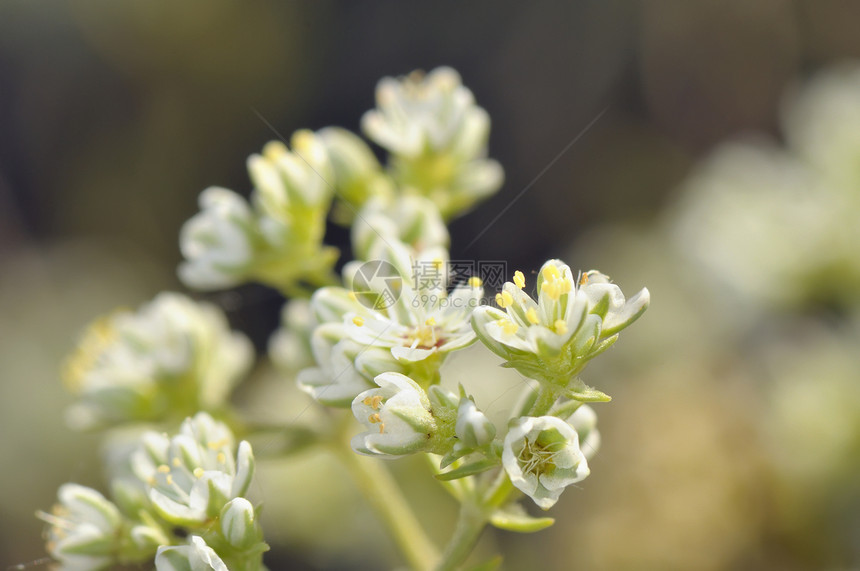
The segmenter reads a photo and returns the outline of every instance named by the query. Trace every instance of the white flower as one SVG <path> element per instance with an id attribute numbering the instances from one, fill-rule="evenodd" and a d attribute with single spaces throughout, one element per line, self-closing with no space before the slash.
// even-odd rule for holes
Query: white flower
<path id="1" fill-rule="evenodd" d="M 253 262 L 254 250 L 253 244 L 255 223 L 254 217 L 246 201 L 234 192 L 224 188 L 212 187 L 202 191 L 199 200 L 201 211 L 183 225 L 180 235 L 180 249 L 186 261 L 180 265 L 178 272 L 181 280 L 190 287 L 198 289 L 219 289 L 231 287 L 241 282 Z"/>
<path id="2" fill-rule="evenodd" d="M 410 378 L 398 373 L 384 373 L 375 378 L 379 388 L 370 389 L 359 394 L 352 403 L 352 410 L 356 419 L 367 427 L 368 431 L 356 435 L 352 441 L 352 448 L 361 454 L 397 457 L 427 449 L 436 428 L 436 422 L 431 412 L 431 406 L 428 396 L 422 388 Z"/>
<path id="3" fill-rule="evenodd" d="M 485 159 L 490 122 L 487 113 L 475 104 L 472 92 L 461 84 L 460 76 L 452 68 L 440 67 L 425 75 L 419 72 L 397 79 L 386 77 L 379 82 L 376 93 L 377 109 L 367 112 L 362 120 L 362 127 L 367 136 L 392 153 L 393 178 L 406 190 L 421 193 L 436 203 L 445 218 L 449 218 L 499 189 L 503 179 L 502 168 L 494 161 Z"/>
<path id="4" fill-rule="evenodd" d="M 353 223 L 351 239 L 356 258 L 362 260 L 371 260 L 380 256 L 391 242 L 401 242 L 409 246 L 415 255 L 428 251 L 447 249 L 450 239 L 446 225 L 434 203 L 424 197 L 412 195 L 401 195 L 394 198 L 376 198 L 368 201 Z"/>
<path id="5" fill-rule="evenodd" d="M 542 416 L 544 417 L 520 417 L 514 421 L 505 438 L 502 456 L 503 466 L 514 486 L 533 499 L 538 506 L 545 510 L 553 506 L 567 486 L 580 481 L 590 474 L 586 458 L 580 449 L 577 432 L 567 423 L 556 417 Z"/>
<path id="6" fill-rule="evenodd" d="M 37 512 L 38 517 L 50 524 L 47 533 L 47 551 L 61 563 L 62 569 L 71 570 L 91 570 L 100 569 L 117 562 L 116 558 L 120 544 L 123 519 L 116 506 L 95 490 L 75 484 L 64 484 L 58 491 L 59 504 L 55 505 L 51 513 Z"/>
<path id="7" fill-rule="evenodd" d="M 262 542 L 262 533 L 258 522 L 257 513 L 253 505 L 246 498 L 238 497 L 227 503 L 222 510 L 220 518 L 221 532 L 231 546 L 240 550 L 246 550 L 254 548 Z"/>
<path id="8" fill-rule="evenodd" d="M 321 403 L 330 406 L 349 406 L 357 394 L 372 386 L 368 379 L 360 374 L 355 363 L 357 356 L 363 355 L 362 347 L 348 339 L 344 339 L 343 327 L 339 324 L 328 323 L 315 328 L 311 338 L 311 345 L 314 357 L 319 366 L 304 369 L 298 374 L 297 383 L 299 387 Z"/>
<path id="9" fill-rule="evenodd" d="M 218 555 L 201 537 L 193 535 L 189 537 L 189 544 L 181 546 L 165 546 L 159 547 L 155 560 L 156 571 L 229 571 L 227 566 Z"/>
<path id="10" fill-rule="evenodd" d="M 388 370 L 402 369 L 408 374 L 415 367 L 431 367 L 433 375 L 444 357 L 450 352 L 468 346 L 476 339 L 470 324 L 471 311 L 479 305 L 483 292 L 481 281 L 475 277 L 446 294 L 447 277 L 442 252 L 418 259 L 411 257 L 407 246 L 392 241 L 381 260 L 348 264 L 344 271 L 353 291 L 342 288 L 322 288 L 314 294 L 311 303 L 318 321 L 340 323 L 345 338 L 360 346 L 359 359 L 372 348 L 385 348 L 390 354 Z M 357 363 L 360 370 L 378 371 L 379 353 L 372 352 L 363 357 L 366 368 Z"/>
<path id="11" fill-rule="evenodd" d="M 254 470 L 254 460 L 250 445 L 245 441 L 240 443 L 235 458 L 233 435 L 225 425 L 215 421 L 207 413 L 199 413 L 193 418 L 186 419 L 177 435 L 172 438 L 155 432 L 148 432 L 143 435 L 140 448 L 132 455 L 132 467 L 136 476 L 149 487 L 149 498 L 158 514 L 176 525 L 200 525 L 219 516 L 223 507 L 232 499 L 244 495 L 250 483 Z"/>
<path id="12" fill-rule="evenodd" d="M 463 396 L 460 401 L 457 412 L 457 418 L 455 426 L 455 433 L 461 444 L 469 448 L 473 448 L 483 446 L 493 441 L 496 433 L 495 427 L 485 414 L 478 409 L 474 401 L 470 398 Z"/>
<path id="13" fill-rule="evenodd" d="M 91 325 L 75 353 L 68 359 L 65 370 L 66 383 L 80 399 L 69 412 L 69 421 L 77 427 L 88 428 L 128 421 L 156 420 L 171 416 L 183 416 L 193 410 L 218 408 L 223 405 L 236 383 L 251 365 L 253 353 L 250 341 L 242 334 L 230 331 L 224 314 L 213 305 L 195 302 L 180 294 L 162 293 L 135 313 L 124 311 L 104 317 Z"/>
<path id="14" fill-rule="evenodd" d="M 620 289 L 599 272 L 591 271 L 581 275 L 577 284 L 569 267 L 558 260 L 550 260 L 544 264 L 537 277 L 537 302 L 522 289 L 526 286 L 524 275 L 519 271 L 515 273 L 514 283 L 507 282 L 496 296 L 496 302 L 504 311 L 485 305 L 475 310 L 472 317 L 474 330 L 487 347 L 508 361 L 507 366 L 515 368 L 528 377 L 565 386 L 590 360 L 613 344 L 617 339 L 618 332 L 632 323 L 647 309 L 650 299 L 649 290 L 643 289 L 629 300 L 625 299 Z"/>

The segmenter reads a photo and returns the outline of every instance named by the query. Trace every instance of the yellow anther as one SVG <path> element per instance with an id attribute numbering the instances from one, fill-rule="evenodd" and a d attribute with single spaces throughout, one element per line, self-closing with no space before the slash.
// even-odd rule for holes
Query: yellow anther
<path id="1" fill-rule="evenodd" d="M 383 422 L 379 413 L 374 413 L 370 415 L 369 415 L 368 419 L 371 424 L 379 423 Z"/>
<path id="2" fill-rule="evenodd" d="M 553 265 L 549 265 L 544 269 L 543 273 L 546 280 L 550 281 L 554 281 L 560 279 L 560 273 L 557 267 Z"/>
<path id="3" fill-rule="evenodd" d="M 370 406 L 374 410 L 378 410 L 383 399 L 380 395 L 376 395 L 371 397 L 367 397 L 362 401 L 366 406 Z"/>
<path id="4" fill-rule="evenodd" d="M 177 468 L 181 466 L 181 461 L 178 457 L 174 457 L 171 463 L 174 467 L 178 467 Z"/>
<path id="5" fill-rule="evenodd" d="M 579 285 L 581 286 L 587 284 L 589 280 L 589 277 L 588 272 L 583 272 L 585 273 L 582 273 L 580 278 L 579 281 Z"/>
<path id="6" fill-rule="evenodd" d="M 516 333 L 518 329 L 518 325 L 512 321 L 508 319 L 500 319 L 496 321 L 497 325 L 501 327 L 503 333 L 510 335 Z"/>
<path id="7" fill-rule="evenodd" d="M 352 320 L 352 321 L 355 325 L 360 327 L 364 325 L 364 319 L 359 316 L 355 316 Z"/>
<path id="8" fill-rule="evenodd" d="M 174 479 L 173 481 L 172 475 L 168 474 L 166 477 L 166 481 L 167 485 L 171 485 L 171 487 L 174 483 Z"/>
<path id="9" fill-rule="evenodd" d="M 533 324 L 538 324 L 539 320 L 536 309 L 532 307 L 526 313 L 526 317 L 529 322 Z"/>
<path id="10" fill-rule="evenodd" d="M 502 293 L 497 293 L 495 298 L 497 305 L 502 308 L 505 308 L 513 304 L 513 297 L 506 291 L 500 292 Z"/>
<path id="11" fill-rule="evenodd" d="M 168 465 L 164 464 L 163 464 L 159 466 L 158 465 L 157 470 L 159 473 L 166 474 L 170 473 L 171 469 Z"/>
<path id="12" fill-rule="evenodd" d="M 469 278 L 468 283 L 469 286 L 475 288 L 480 287 L 483 285 L 483 281 L 480 277 L 474 276 L 473 276 Z"/>
<path id="13" fill-rule="evenodd" d="M 562 335 L 566 334 L 568 330 L 566 322 L 560 319 L 554 323 L 554 329 L 557 334 Z"/>
<path id="14" fill-rule="evenodd" d="M 150 486 L 154 487 L 155 486 L 157 482 L 155 478 L 151 476 L 148 479 L 147 477 L 147 482 Z"/>
<path id="15" fill-rule="evenodd" d="M 220 464 L 225 464 L 226 462 L 226 457 L 224 453 L 223 452 L 219 452 L 216 457 L 217 462 Z"/>
<path id="16" fill-rule="evenodd" d="M 444 260 L 437 258 L 432 261 L 432 263 L 436 270 L 441 269 Z"/>
<path id="17" fill-rule="evenodd" d="M 524 275 L 521 271 L 517 270 L 514 274 L 514 283 L 519 289 L 523 289 L 525 286 L 525 279 Z"/>
<path id="18" fill-rule="evenodd" d="M 207 443 L 207 447 L 211 450 L 216 450 L 225 446 L 229 444 L 229 440 L 226 438 L 220 440 Z"/>
<path id="19" fill-rule="evenodd" d="M 204 470 L 202 468 L 198 467 L 193 470 L 193 475 L 197 478 L 199 479 L 204 474 Z"/>
<path id="20" fill-rule="evenodd" d="M 541 288 L 541 292 L 545 292 L 548 297 L 553 300 L 558 300 L 561 295 L 561 282 L 557 281 L 544 281 Z"/>
<path id="21" fill-rule="evenodd" d="M 357 301 L 357 296 L 355 292 L 353 291 L 349 291 L 348 294 L 349 299 L 354 302 Z"/>
<path id="22" fill-rule="evenodd" d="M 380 422 L 379 427 L 379 433 L 382 434 L 384 433 L 385 425 L 383 422 Z"/>
<path id="23" fill-rule="evenodd" d="M 432 317 L 425 319 L 425 325 L 430 326 L 435 326 L 436 324 L 436 322 L 434 318 Z"/>

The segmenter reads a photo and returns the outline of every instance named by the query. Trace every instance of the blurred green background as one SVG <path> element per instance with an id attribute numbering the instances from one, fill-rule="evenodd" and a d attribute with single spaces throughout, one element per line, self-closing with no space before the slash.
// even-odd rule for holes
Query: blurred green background
<path id="1" fill-rule="evenodd" d="M 604 444 L 587 481 L 569 490 L 552 512 L 559 524 L 536 536 L 487 532 L 482 550 L 504 549 L 508 568 L 571 569 L 860 569 L 860 372 L 857 282 L 844 281 L 837 300 L 810 294 L 759 312 L 760 300 L 723 298 L 711 275 L 691 262 L 671 236 L 692 171 L 722 142 L 749 132 L 781 142 L 785 97 L 821 69 L 860 55 L 860 4 L 845 0 L 502 2 L 246 2 L 223 0 L 109 2 L 6 0 L 0 4 L 0 451 L 0 567 L 44 557 L 35 509 L 48 509 L 63 481 L 102 486 L 96 437 L 67 433 L 61 415 L 69 399 L 59 383 L 59 364 L 88 320 L 119 305 L 136 307 L 163 289 L 183 290 L 176 277 L 179 226 L 196 212 L 197 193 L 211 184 L 249 192 L 244 159 L 276 135 L 256 115 L 260 113 L 282 134 L 336 124 L 356 131 L 380 77 L 446 65 L 456 68 L 493 120 L 489 154 L 505 167 L 507 181 L 499 194 L 452 224 L 452 259 L 507 260 L 509 269 L 535 270 L 547 257 L 562 257 L 574 267 L 601 269 L 631 294 L 644 285 L 652 291 L 653 307 L 607 356 L 586 371 L 586 380 L 616 397 L 598 409 Z M 271 569 L 377 568 L 391 565 L 391 546 L 345 482 L 329 482 L 333 506 L 306 499 L 315 483 L 305 458 L 263 474 L 260 493 L 282 523 L 265 528 L 273 546 Z M 263 288 L 251 286 L 207 297 L 228 310 L 232 322 L 262 346 L 277 323 L 281 298 Z M 481 388 L 485 404 L 514 389 L 519 381 L 500 375 Z M 463 377 L 486 357 L 472 351 L 451 366 Z M 346 249 L 346 232 L 333 226 L 328 241 Z M 765 254 L 782 246 L 765 236 L 756 245 Z M 565 147 L 605 110 L 596 124 L 563 154 Z M 815 274 L 810 282 L 831 280 L 830 274 Z"/>

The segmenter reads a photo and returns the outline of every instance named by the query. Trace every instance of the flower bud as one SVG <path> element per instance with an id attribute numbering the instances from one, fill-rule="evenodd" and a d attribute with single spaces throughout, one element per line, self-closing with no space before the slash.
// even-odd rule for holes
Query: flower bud
<path id="1" fill-rule="evenodd" d="M 480 447 L 490 443 L 494 439 L 496 432 L 495 427 L 485 414 L 479 410 L 472 399 L 465 397 L 461 399 L 458 410 L 455 431 L 457 438 L 466 446 L 472 448 Z"/>
<path id="2" fill-rule="evenodd" d="M 222 510 L 220 519 L 222 534 L 232 546 L 240 550 L 247 550 L 262 541 L 262 533 L 257 521 L 255 509 L 247 499 L 238 497 L 227 503 Z"/>

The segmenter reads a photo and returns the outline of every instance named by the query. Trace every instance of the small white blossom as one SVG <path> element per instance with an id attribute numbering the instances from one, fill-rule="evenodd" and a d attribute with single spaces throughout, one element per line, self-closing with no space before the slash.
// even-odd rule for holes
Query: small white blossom
<path id="1" fill-rule="evenodd" d="M 319 366 L 306 368 L 299 373 L 297 379 L 298 386 L 321 403 L 330 406 L 348 406 L 360 392 L 368 389 L 372 384 L 368 378 L 360 374 L 355 361 L 357 356 L 367 357 L 359 345 L 344 337 L 343 327 L 339 324 L 328 323 L 317 327 L 311 336 L 311 345 L 314 357 Z"/>
<path id="2" fill-rule="evenodd" d="M 159 548 L 155 560 L 156 571 L 229 571 L 228 567 L 218 555 L 200 536 L 191 535 L 187 545 L 179 546 L 163 546 Z"/>
<path id="3" fill-rule="evenodd" d="M 435 205 L 424 197 L 412 195 L 401 195 L 394 198 L 378 198 L 368 201 L 353 223 L 351 239 L 356 258 L 362 260 L 371 260 L 379 257 L 391 243 L 400 242 L 409 246 L 414 256 L 429 251 L 435 251 L 447 249 L 450 239 L 446 225 Z"/>
<path id="4" fill-rule="evenodd" d="M 455 433 L 461 444 L 467 447 L 472 448 L 483 446 L 488 444 L 493 441 L 496 433 L 495 427 L 485 414 L 478 409 L 475 403 L 471 398 L 463 397 L 460 401 L 457 413 L 457 418 L 455 426 Z"/>
<path id="5" fill-rule="evenodd" d="M 379 388 L 370 389 L 359 394 L 352 403 L 352 410 L 356 419 L 367 427 L 368 431 L 356 435 L 352 441 L 352 448 L 360 453 L 368 455 L 379 455 L 392 458 L 424 450 L 428 447 L 436 428 L 436 422 L 431 412 L 431 406 L 428 396 L 422 388 L 410 378 L 398 373 L 384 373 L 374 379 Z"/>
<path id="6" fill-rule="evenodd" d="M 505 283 L 501 292 L 496 295 L 496 302 L 504 311 L 488 306 L 482 306 L 474 311 L 472 318 L 475 331 L 485 345 L 526 376 L 546 382 L 566 384 L 594 357 L 616 342 L 618 332 L 632 323 L 647 309 L 650 299 L 649 290 L 643 289 L 627 301 L 617 285 L 610 283 L 607 277 L 595 270 L 582 274 L 578 282 L 574 280 L 570 268 L 558 260 L 551 260 L 544 264 L 537 277 L 537 301 L 523 291 L 526 284 L 524 274 L 515 272 L 514 281 Z"/>
<path id="7" fill-rule="evenodd" d="M 557 501 L 565 487 L 580 481 L 590 474 L 586 458 L 580 449 L 577 432 L 566 422 L 556 417 L 542 416 L 544 417 L 520 417 L 514 421 L 505 438 L 502 456 L 503 466 L 513 485 L 534 500 L 537 505 L 545 510 L 553 506 Z"/>
<path id="8" fill-rule="evenodd" d="M 181 280 L 190 287 L 198 289 L 221 289 L 237 285 L 248 272 L 254 257 L 254 217 L 246 201 L 231 190 L 211 186 L 202 192 L 199 199 L 200 212 L 189 220 L 182 228 L 180 236 L 180 249 L 186 261 L 178 269 Z"/>
<path id="9" fill-rule="evenodd" d="M 234 457 L 234 437 L 225 424 L 214 421 L 207 413 L 200 413 L 184 422 L 178 435 L 171 438 L 164 434 L 149 432 L 143 434 L 141 446 L 132 456 L 132 468 L 135 474 L 149 489 L 149 498 L 159 515 L 177 525 L 199 525 L 218 516 L 225 505 L 234 498 L 244 495 L 250 484 L 254 469 L 254 460 L 250 445 L 245 441 L 241 442 Z"/>
<path id="10" fill-rule="evenodd" d="M 196 302 L 180 294 L 162 293 L 136 313 L 121 311 L 100 319 L 90 326 L 76 351 L 66 362 L 65 381 L 79 399 L 69 412 L 70 423 L 79 428 L 90 428 L 122 422 L 158 420 L 170 416 L 181 416 L 201 408 L 210 410 L 223 406 L 232 389 L 250 367 L 254 355 L 250 342 L 243 334 L 230 331 L 225 315 L 213 305 Z"/>
<path id="11" fill-rule="evenodd" d="M 51 513 L 37 512 L 38 516 L 50 525 L 47 531 L 47 549 L 51 556 L 60 562 L 62 570 L 92 570 L 101 569 L 117 562 L 116 558 L 120 544 L 123 519 L 117 507 L 96 490 L 75 484 L 64 484 L 58 491 L 59 503 L 55 505 Z"/>
<path id="12" fill-rule="evenodd" d="M 253 505 L 246 498 L 238 497 L 227 503 L 222 510 L 220 518 L 221 532 L 233 548 L 241 550 L 251 549 L 262 542 L 262 533 L 258 522 L 257 513 Z"/>
<path id="13" fill-rule="evenodd" d="M 379 82 L 376 93 L 377 109 L 367 112 L 362 120 L 362 127 L 367 136 L 392 153 L 393 178 L 406 190 L 423 194 L 436 203 L 445 218 L 449 218 L 496 191 L 502 185 L 503 171 L 496 161 L 485 159 L 490 122 L 487 113 L 475 104 L 472 92 L 462 85 L 460 77 L 452 68 L 440 67 L 427 74 L 416 72 L 399 79 L 388 77 Z"/>
<path id="14" fill-rule="evenodd" d="M 331 287 L 318 290 L 310 302 L 320 323 L 338 323 L 344 339 L 348 339 L 358 346 L 356 367 L 367 376 L 370 372 L 399 371 L 409 374 L 415 367 L 424 367 L 424 373 L 434 373 L 447 354 L 470 345 L 476 339 L 470 324 L 470 315 L 483 295 L 482 282 L 474 277 L 448 294 L 446 289 L 445 263 L 443 257 L 416 259 L 410 256 L 409 248 L 397 242 L 391 242 L 384 259 L 349 265 L 344 270 L 352 289 Z M 414 268 L 423 268 L 434 275 L 429 278 L 411 275 Z M 374 352 L 374 348 L 387 350 L 387 355 Z"/>

